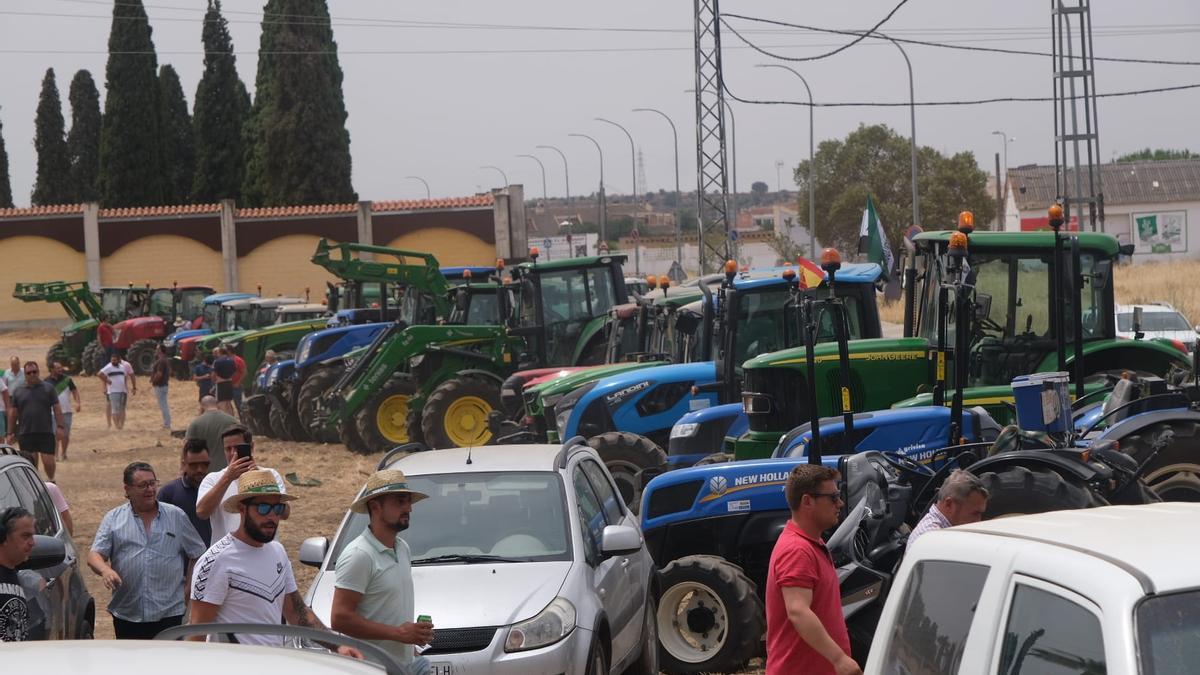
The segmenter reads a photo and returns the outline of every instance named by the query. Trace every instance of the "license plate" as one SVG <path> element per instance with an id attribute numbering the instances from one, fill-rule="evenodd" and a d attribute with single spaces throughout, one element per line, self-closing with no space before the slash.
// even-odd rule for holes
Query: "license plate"
<path id="1" fill-rule="evenodd" d="M 453 675 L 453 668 L 451 663 L 439 662 L 441 663 L 431 663 L 431 675 Z"/>

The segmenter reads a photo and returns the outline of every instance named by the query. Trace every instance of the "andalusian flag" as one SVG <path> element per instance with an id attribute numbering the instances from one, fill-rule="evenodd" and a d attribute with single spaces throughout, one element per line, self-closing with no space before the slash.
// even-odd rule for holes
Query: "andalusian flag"
<path id="1" fill-rule="evenodd" d="M 876 213 L 871 197 L 868 195 L 866 207 L 861 221 L 859 251 L 861 253 L 866 253 L 868 261 L 879 264 L 883 271 L 883 280 L 888 280 L 894 267 L 894 256 L 888 245 L 888 241 L 881 222 Z"/>
<path id="2" fill-rule="evenodd" d="M 827 279 L 827 273 L 818 265 L 812 261 L 802 256 L 797 258 L 799 285 L 802 289 L 816 288 Z"/>

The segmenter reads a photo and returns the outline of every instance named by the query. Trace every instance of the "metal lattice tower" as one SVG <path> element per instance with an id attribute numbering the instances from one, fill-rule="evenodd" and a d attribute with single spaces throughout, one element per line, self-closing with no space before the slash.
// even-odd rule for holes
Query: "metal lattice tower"
<path id="1" fill-rule="evenodd" d="M 728 188 L 725 169 L 726 163 L 724 90 L 723 85 L 718 0 L 694 0 L 695 18 L 695 86 L 697 147 L 697 187 L 699 234 L 699 261 L 701 273 L 717 268 L 722 260 L 735 257 L 728 212 Z"/>
<path id="2" fill-rule="evenodd" d="M 1063 206 L 1065 220 L 1069 224 L 1072 216 L 1078 217 L 1080 230 L 1102 231 L 1104 226 L 1103 196 L 1101 182 L 1094 76 L 1094 60 L 1089 0 L 1051 0 L 1052 10 L 1056 194 Z"/>
<path id="3" fill-rule="evenodd" d="M 644 162 L 644 158 L 642 150 L 638 147 L 637 156 L 637 171 L 636 176 L 637 180 L 636 187 L 636 192 L 644 196 L 647 194 L 647 185 Z"/>

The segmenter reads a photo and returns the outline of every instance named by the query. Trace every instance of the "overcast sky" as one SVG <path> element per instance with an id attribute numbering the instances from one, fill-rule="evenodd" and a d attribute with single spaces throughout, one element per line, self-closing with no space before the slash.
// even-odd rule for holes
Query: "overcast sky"
<path id="1" fill-rule="evenodd" d="M 555 145 L 567 154 L 572 194 L 593 192 L 599 179 L 596 147 L 567 133 L 592 134 L 603 146 L 607 190 L 625 194 L 633 183 L 629 142 L 620 130 L 592 119 L 604 116 L 626 126 L 643 152 L 647 182 L 651 190 L 674 187 L 671 136 L 665 120 L 631 108 L 655 107 L 670 115 L 679 127 L 682 189 L 696 188 L 694 98 L 684 91 L 694 85 L 692 1 L 684 0 L 557 0 L 401 2 L 397 0 L 330 0 L 342 68 L 356 187 L 361 199 L 419 198 L 425 189 L 408 175 L 426 178 L 435 197 L 468 195 L 500 185 L 500 174 L 480 167 L 495 164 L 536 198 L 542 191 L 538 164 L 515 155 L 536 154 L 545 162 L 550 196 L 564 194 L 562 159 L 537 145 Z M 6 0 L 0 4 L 0 111 L 16 204 L 27 205 L 37 166 L 33 145 L 35 108 L 45 68 L 55 68 L 69 126 L 68 85 L 76 69 L 89 68 L 103 90 L 111 0 Z M 896 37 L 1048 52 L 1051 46 L 1049 1 L 910 0 L 883 29 Z M 1050 103 L 1002 103 L 917 109 L 917 141 L 947 153 L 970 150 L 989 173 L 1002 144 L 994 129 L 1009 134 L 1008 166 L 1054 161 Z M 917 101 L 1051 95 L 1050 58 L 962 52 L 914 45 L 906 47 L 913 62 Z M 1092 4 L 1096 55 L 1200 61 L 1200 4 L 1194 0 L 1107 0 Z M 1148 146 L 1200 150 L 1200 89 L 1099 101 L 1100 148 L 1103 159 Z M 777 162 L 783 161 L 782 181 L 808 152 L 807 111 L 799 107 L 735 104 L 738 189 L 761 179 L 776 189 Z M 809 80 L 816 101 L 908 101 L 907 74 L 895 46 L 866 41 L 831 58 L 792 64 Z M 180 73 L 190 108 L 202 69 L 200 37 L 205 0 L 150 0 L 147 5 L 160 64 L 171 63 Z M 898 0 L 724 0 L 721 11 L 830 28 L 865 29 L 884 16 Z M 753 67 L 772 60 L 747 48 L 731 32 L 723 32 L 726 85 L 741 98 L 803 100 L 800 82 L 786 71 Z M 1096 87 L 1101 93 L 1200 83 L 1199 66 L 1097 63 Z M 792 58 L 820 54 L 851 38 L 729 20 L 753 42 Z M 816 140 L 842 138 L 860 124 L 884 123 L 908 136 L 908 108 L 822 108 L 816 111 Z M 225 0 L 224 11 L 232 32 L 241 76 L 252 92 L 263 0 Z"/>

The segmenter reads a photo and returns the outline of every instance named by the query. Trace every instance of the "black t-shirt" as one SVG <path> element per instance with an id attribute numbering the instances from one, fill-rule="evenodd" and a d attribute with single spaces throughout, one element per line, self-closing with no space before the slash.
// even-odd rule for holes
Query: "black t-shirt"
<path id="1" fill-rule="evenodd" d="M 225 380 L 231 380 L 235 374 L 237 367 L 235 361 L 231 358 L 227 357 L 223 357 L 216 360 L 213 365 L 214 372 L 218 378 Z"/>
<path id="2" fill-rule="evenodd" d="M 0 564 L 0 642 L 15 642 L 24 641 L 29 638 L 29 623 L 30 615 L 28 602 L 25 591 L 20 584 L 17 572 Z"/>
<path id="3" fill-rule="evenodd" d="M 52 417 L 53 406 L 58 403 L 58 396 L 52 385 L 44 381 L 40 381 L 37 385 L 31 386 L 27 383 L 18 386 L 10 393 L 13 403 L 18 410 L 17 419 L 17 433 L 21 435 L 40 433 L 54 433 L 55 429 Z"/>
<path id="4" fill-rule="evenodd" d="M 211 544 L 211 525 L 209 519 L 198 518 L 196 511 L 199 485 L 189 487 L 181 477 L 168 483 L 161 488 L 158 494 L 158 501 L 174 505 L 185 512 L 206 546 Z"/>

